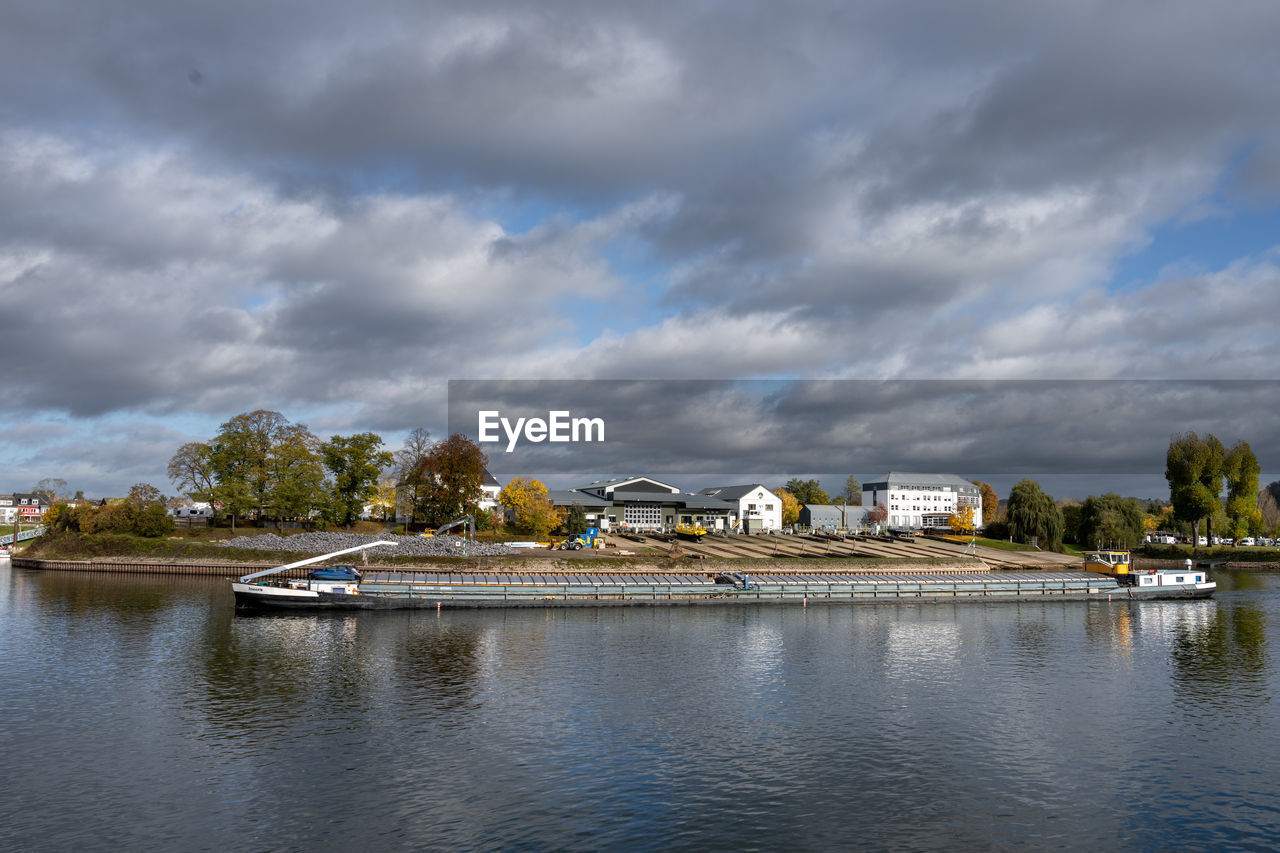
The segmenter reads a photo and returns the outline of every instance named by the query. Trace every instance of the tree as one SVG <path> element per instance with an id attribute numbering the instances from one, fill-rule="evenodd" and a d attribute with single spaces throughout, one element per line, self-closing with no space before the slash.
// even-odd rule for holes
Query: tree
<path id="1" fill-rule="evenodd" d="M 378 480 L 377 489 L 372 501 L 374 507 L 384 521 L 394 520 L 398 501 L 398 484 L 394 475 L 383 475 Z M 477 516 L 477 524 L 479 529 L 479 520 Z"/>
<path id="2" fill-rule="evenodd" d="M 567 533 L 571 535 L 584 534 L 588 528 L 585 509 L 581 503 L 575 502 L 568 507 L 565 519 L 565 528 Z"/>
<path id="3" fill-rule="evenodd" d="M 406 515 L 406 531 L 416 523 L 431 481 L 427 468 L 426 460 L 433 444 L 428 431 L 423 428 L 416 428 L 407 437 L 401 449 L 395 452 L 395 476 L 397 484 L 397 508 Z"/>
<path id="4" fill-rule="evenodd" d="M 127 500 L 123 500 L 95 508 L 92 512 L 80 519 L 80 530 L 85 533 L 128 534 L 133 532 L 141 509 L 139 505 Z"/>
<path id="5" fill-rule="evenodd" d="M 1225 468 L 1225 449 L 1220 440 L 1211 434 L 1207 434 L 1203 440 L 1207 450 L 1208 463 L 1202 475 L 1201 482 L 1213 495 L 1214 511 L 1209 514 L 1206 523 L 1206 535 L 1212 540 L 1215 520 L 1220 531 L 1226 528 L 1224 506 L 1221 498 Z"/>
<path id="6" fill-rule="evenodd" d="M 61 503 L 52 506 L 43 516 L 43 522 L 49 529 L 57 531 L 79 531 L 80 518 L 84 510 L 80 507 L 73 507 L 69 504 Z"/>
<path id="7" fill-rule="evenodd" d="M 168 464 L 168 476 L 192 499 L 211 503 L 216 513 L 230 515 L 233 529 L 237 518 L 251 513 L 260 519 L 269 513 L 277 517 L 306 517 L 322 503 L 324 496 L 324 474 L 319 454 L 319 441 L 304 425 L 291 423 L 278 412 L 259 410 L 237 415 L 221 425 L 217 436 L 211 442 L 191 442 L 183 445 Z"/>
<path id="8" fill-rule="evenodd" d="M 799 503 L 793 494 L 785 488 L 778 488 L 773 490 L 779 498 L 781 502 L 781 522 L 783 526 L 790 526 L 798 523 L 800 507 Z"/>
<path id="9" fill-rule="evenodd" d="M 171 533 L 176 526 L 165 505 L 164 495 L 155 487 L 147 483 L 140 483 L 132 486 L 120 510 L 112 510 L 116 518 L 127 519 L 127 525 L 122 521 L 116 522 L 123 527 L 116 532 L 132 533 L 139 536 L 155 538 Z"/>
<path id="10" fill-rule="evenodd" d="M 48 504 L 52 505 L 65 500 L 67 489 L 67 482 L 60 478 L 43 478 L 32 488 L 31 492 L 44 498 Z"/>
<path id="11" fill-rule="evenodd" d="M 1166 479 L 1170 487 L 1170 497 L 1176 519 L 1190 524 L 1192 529 L 1193 546 L 1199 542 L 1199 522 L 1211 517 L 1219 507 L 1224 456 L 1221 443 L 1211 434 L 1202 439 L 1193 432 L 1172 435 L 1166 457 Z"/>
<path id="12" fill-rule="evenodd" d="M 559 524 L 559 517 L 543 483 L 535 479 L 514 476 L 499 493 L 499 503 L 508 510 L 516 527 L 529 533 L 538 539 L 544 538 L 550 533 L 551 529 Z"/>
<path id="13" fill-rule="evenodd" d="M 1063 531 L 1063 519 L 1061 511 L 1051 497 L 1042 491 L 1040 486 L 1035 480 L 1025 479 L 1013 486 L 1008 501 L 1008 523 L 1011 536 L 1019 541 L 1027 542 L 1034 538 L 1048 550 L 1057 550 L 1061 547 Z"/>
<path id="14" fill-rule="evenodd" d="M 1068 498 L 1058 506 L 1063 517 L 1063 541 L 1079 544 L 1083 541 L 1080 537 L 1080 523 L 1083 512 L 1083 506 Z"/>
<path id="15" fill-rule="evenodd" d="M 1261 513 L 1258 509 L 1259 477 L 1261 468 L 1248 443 L 1240 439 L 1225 456 L 1223 468 L 1227 486 L 1226 513 L 1230 520 L 1231 534 L 1236 541 L 1249 534 L 1256 534 L 1263 525 Z"/>
<path id="16" fill-rule="evenodd" d="M 170 480 L 176 484 L 178 489 L 194 500 L 213 503 L 215 496 L 216 479 L 212 457 L 212 448 L 209 444 L 201 442 L 190 442 L 181 446 L 169 461 L 167 470 Z"/>
<path id="17" fill-rule="evenodd" d="M 278 519 L 309 518 L 314 511 L 325 507 L 326 485 L 323 464 L 319 451 L 320 441 L 304 424 L 281 427 L 269 459 L 270 481 L 267 498 L 271 513 Z"/>
<path id="18" fill-rule="evenodd" d="M 999 504 L 998 495 L 990 484 L 984 481 L 972 481 L 975 485 L 979 486 L 982 506 L 982 526 L 987 527 L 997 519 Z"/>
<path id="19" fill-rule="evenodd" d="M 132 486 L 126 500 L 140 508 L 150 504 L 157 503 L 163 507 L 164 498 L 159 489 L 147 483 L 140 483 Z"/>
<path id="20" fill-rule="evenodd" d="M 324 466 L 332 477 L 329 517 L 339 524 L 350 526 L 361 518 L 364 503 L 376 495 L 379 476 L 382 468 L 391 465 L 393 459 L 391 453 L 380 450 L 384 440 L 375 433 L 367 432 L 345 437 L 337 434 L 319 447 Z"/>
<path id="21" fill-rule="evenodd" d="M 794 477 L 786 483 L 785 489 L 791 493 L 800 505 L 828 505 L 832 503 L 832 499 L 825 491 L 821 489 L 819 481 L 815 479 L 803 480 Z"/>
<path id="22" fill-rule="evenodd" d="M 1264 522 L 1269 528 L 1280 524 L 1280 480 L 1269 484 L 1260 490 L 1257 505 L 1263 517 Z"/>
<path id="23" fill-rule="evenodd" d="M 861 506 L 862 502 L 861 490 L 861 486 L 855 475 L 849 475 L 846 482 L 843 494 L 844 504 L 852 506 Z"/>
<path id="24" fill-rule="evenodd" d="M 1099 497 L 1089 496 L 1081 506 L 1077 542 L 1083 546 L 1094 548 L 1109 547 L 1123 549 L 1135 548 L 1142 541 L 1145 530 L 1144 522 L 1145 516 L 1137 500 L 1133 498 L 1123 498 L 1113 492 Z"/>
<path id="25" fill-rule="evenodd" d="M 175 529 L 175 522 L 162 503 L 157 501 L 148 503 L 140 508 L 134 520 L 133 532 L 140 536 L 154 538 L 167 535 Z"/>
<path id="26" fill-rule="evenodd" d="M 420 509 L 428 523 L 439 525 L 468 514 L 474 514 L 483 495 L 484 473 L 489 460 L 479 446 L 460 433 L 433 444 L 423 460 L 423 471 L 419 475 L 424 483 Z"/>
<path id="27" fill-rule="evenodd" d="M 236 416 L 220 426 L 218 435 L 211 444 L 210 458 L 216 484 L 213 497 L 232 517 L 233 530 L 236 517 L 253 512 L 260 517 L 269 500 L 271 457 L 274 446 L 288 422 L 279 412 L 258 410 Z"/>
<path id="28" fill-rule="evenodd" d="M 887 507 L 882 503 L 877 503 L 868 511 L 867 520 L 870 525 L 877 526 L 883 524 L 887 521 L 888 515 Z"/>
<path id="29" fill-rule="evenodd" d="M 974 509 L 972 505 L 966 504 L 961 504 L 956 511 L 949 516 L 948 521 L 948 525 L 951 530 L 957 533 L 970 534 L 974 532 Z"/>

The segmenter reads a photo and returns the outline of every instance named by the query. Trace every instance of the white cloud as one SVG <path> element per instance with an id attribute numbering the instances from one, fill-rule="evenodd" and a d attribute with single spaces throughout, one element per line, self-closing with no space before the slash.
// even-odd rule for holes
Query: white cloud
<path id="1" fill-rule="evenodd" d="M 1143 250 L 1163 223 L 1233 214 L 1232 186 L 1245 180 L 1264 201 L 1280 142 L 1273 7 L 1175 4 L 1154 21 L 1146 9 L 1099 4 L 1030 10 L 1011 4 L 692 6 L 466 3 L 420 5 L 374 0 L 357 8 L 231 2 L 203 8 L 135 0 L 69 12 L 54 2 L 13 8 L 0 35 L 0 87 L 8 129 L 0 134 L 0 314 L 25 318 L 5 331 L 9 347 L 42 353 L 40 369 L 0 380 L 11 411 L 72 412 L 87 425 L 104 412 L 206 412 L 212 420 L 262 405 L 347 429 L 373 422 L 404 430 L 432 416 L 447 376 L 1164 376 L 1274 373 L 1275 259 L 1258 255 L 1225 263 L 1194 257 L 1136 289 L 1108 290 L 1118 257 Z"/>

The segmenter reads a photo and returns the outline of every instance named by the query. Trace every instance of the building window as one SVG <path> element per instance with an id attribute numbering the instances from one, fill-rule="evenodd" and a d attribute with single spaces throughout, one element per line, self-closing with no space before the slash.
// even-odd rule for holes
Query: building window
<path id="1" fill-rule="evenodd" d="M 623 511 L 623 521 L 629 527 L 655 527 L 661 524 L 662 515 L 661 508 L 655 504 L 637 504 L 624 506 Z"/>

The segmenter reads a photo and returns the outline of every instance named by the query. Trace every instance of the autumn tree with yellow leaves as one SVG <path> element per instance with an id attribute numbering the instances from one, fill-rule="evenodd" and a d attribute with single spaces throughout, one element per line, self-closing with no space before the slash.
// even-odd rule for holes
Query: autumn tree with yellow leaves
<path id="1" fill-rule="evenodd" d="M 561 520 L 552 502 L 549 498 L 546 486 L 540 481 L 532 478 L 515 477 L 499 492 L 499 502 L 510 514 L 515 527 L 528 533 L 538 539 L 545 538 L 551 530 L 559 525 Z"/>
<path id="2" fill-rule="evenodd" d="M 948 517 L 948 525 L 953 532 L 964 534 L 970 534 L 974 532 L 974 522 L 975 512 L 973 506 L 968 504 L 962 504 Z"/>

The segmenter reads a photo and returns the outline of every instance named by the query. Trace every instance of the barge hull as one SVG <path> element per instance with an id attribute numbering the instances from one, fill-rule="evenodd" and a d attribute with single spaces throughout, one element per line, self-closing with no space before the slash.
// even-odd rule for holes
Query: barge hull
<path id="1" fill-rule="evenodd" d="M 1085 573 L 1026 575 L 954 575 L 895 577 L 881 575 L 753 576 L 744 587 L 693 575 L 655 575 L 633 578 L 615 575 L 529 576 L 489 575 L 450 576 L 437 574 L 384 572 L 371 575 L 360 584 L 358 594 L 288 591 L 266 585 L 234 584 L 237 607 L 272 610 L 371 610 L 720 605 L 725 604 L 811 604 L 942 603 L 964 601 L 1123 601 L 1208 598 L 1216 586 L 1210 583 L 1194 588 L 1164 588 L 1142 589 L 1118 585 L 1114 579 Z"/>

